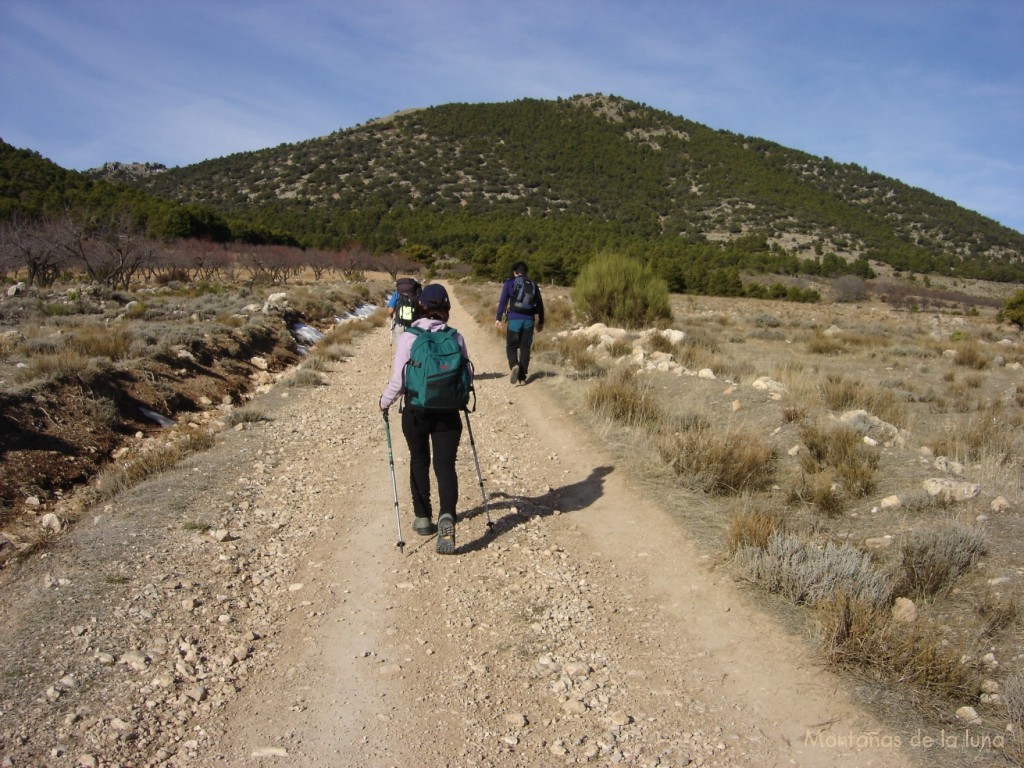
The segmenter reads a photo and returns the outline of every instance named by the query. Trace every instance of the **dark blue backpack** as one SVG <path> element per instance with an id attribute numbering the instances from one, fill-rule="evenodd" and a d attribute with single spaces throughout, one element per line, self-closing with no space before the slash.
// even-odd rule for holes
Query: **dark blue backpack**
<path id="1" fill-rule="evenodd" d="M 454 327 L 432 332 L 411 326 L 407 331 L 416 335 L 410 353 L 410 357 L 403 370 L 404 393 L 404 406 L 427 411 L 460 410 L 467 406 L 472 388 L 472 372 L 470 364 L 463 356 Z"/>

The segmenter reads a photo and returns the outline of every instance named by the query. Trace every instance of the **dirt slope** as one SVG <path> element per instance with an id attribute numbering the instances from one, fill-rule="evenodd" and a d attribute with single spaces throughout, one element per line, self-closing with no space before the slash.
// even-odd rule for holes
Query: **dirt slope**
<path id="1" fill-rule="evenodd" d="M 464 333 L 478 374 L 479 407 L 472 421 L 493 526 L 489 531 L 467 433 L 460 449 L 460 519 L 455 557 L 440 556 L 411 530 L 407 457 L 396 408 L 391 412 L 404 550 L 400 550 L 382 419 L 375 402 L 389 374 L 391 348 L 384 328 L 357 340 L 350 359 L 335 365 L 326 388 L 273 390 L 256 401 L 269 421 L 223 433 L 214 449 L 174 473 L 145 484 L 81 524 L 47 555 L 8 571 L 0 593 L 0 661 L 8 671 L 0 682 L 0 752 L 9 765 L 547 766 L 581 763 L 650 766 L 906 766 L 912 755 L 893 746 L 897 738 L 852 703 L 838 681 L 768 617 L 747 603 L 726 574 L 713 571 L 665 511 L 648 502 L 596 443 L 563 412 L 543 375 L 518 389 L 509 384 L 499 337 L 475 324 L 456 302 L 451 323 Z"/>

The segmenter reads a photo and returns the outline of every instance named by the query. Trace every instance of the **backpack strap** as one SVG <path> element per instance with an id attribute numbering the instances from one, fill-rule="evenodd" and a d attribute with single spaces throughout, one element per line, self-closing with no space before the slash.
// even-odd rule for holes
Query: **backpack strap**
<path id="1" fill-rule="evenodd" d="M 399 414 L 403 413 L 405 409 L 406 381 L 406 371 L 411 362 L 411 345 L 410 348 L 410 357 L 403 366 L 402 371 L 402 384 L 400 393 Z M 417 337 L 428 332 L 421 328 L 418 328 L 410 325 L 405 328 L 405 332 L 410 333 Z"/>

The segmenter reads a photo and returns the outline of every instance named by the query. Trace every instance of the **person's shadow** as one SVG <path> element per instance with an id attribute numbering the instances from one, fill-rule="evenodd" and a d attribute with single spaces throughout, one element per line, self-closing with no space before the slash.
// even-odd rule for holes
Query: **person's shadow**
<path id="1" fill-rule="evenodd" d="M 474 551 L 485 548 L 491 539 L 509 531 L 533 517 L 550 515 L 557 511 L 561 513 L 577 512 L 589 507 L 603 495 L 604 479 L 615 467 L 602 466 L 593 469 L 587 478 L 560 488 L 554 488 L 542 495 L 535 497 L 514 496 L 501 492 L 487 494 L 488 502 L 486 510 L 482 503 L 460 515 L 460 520 L 465 521 L 489 513 L 490 524 L 484 535 L 457 548 L 458 553 Z"/>

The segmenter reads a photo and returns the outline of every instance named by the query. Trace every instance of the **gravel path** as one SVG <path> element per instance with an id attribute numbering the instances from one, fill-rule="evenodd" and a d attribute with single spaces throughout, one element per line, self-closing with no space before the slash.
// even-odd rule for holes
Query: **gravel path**
<path id="1" fill-rule="evenodd" d="M 456 556 L 441 556 L 411 530 L 407 455 L 395 408 L 391 417 L 405 551 L 400 551 L 383 424 L 375 403 L 389 373 L 391 348 L 385 328 L 360 338 L 319 389 L 276 387 L 253 402 L 269 420 L 221 432 L 216 448 L 124 495 L 78 524 L 49 551 L 5 571 L 0 586 L 0 750 L 4 765 L 105 766 L 544 766 L 577 764 L 651 766 L 909 766 L 885 729 L 852 703 L 837 680 L 768 616 L 748 604 L 725 573 L 715 572 L 666 512 L 650 503 L 594 440 L 561 409 L 553 383 L 542 377 L 523 388 L 509 385 L 499 337 L 474 323 L 456 302 L 451 322 L 465 334 L 478 375 L 479 407 L 472 420 L 493 528 L 489 528 L 467 433 L 460 449 L 460 518 Z"/>

